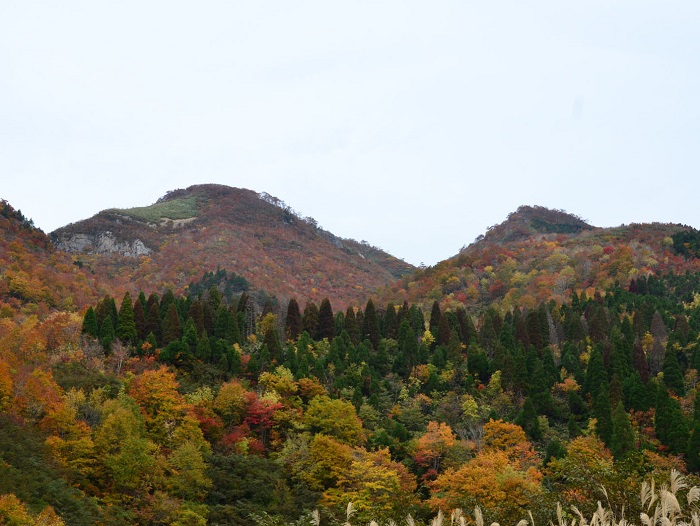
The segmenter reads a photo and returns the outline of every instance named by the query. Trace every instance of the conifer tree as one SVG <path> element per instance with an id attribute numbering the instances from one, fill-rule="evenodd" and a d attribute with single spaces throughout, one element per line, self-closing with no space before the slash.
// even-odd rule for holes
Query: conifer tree
<path id="1" fill-rule="evenodd" d="M 161 321 L 165 319 L 168 313 L 171 304 L 175 304 L 176 300 L 174 294 L 172 290 L 168 289 L 163 295 L 160 301 L 159 307 L 160 317 Z"/>
<path id="2" fill-rule="evenodd" d="M 111 348 L 111 344 L 115 337 L 115 333 L 113 324 L 111 316 L 106 316 L 101 327 L 100 332 L 100 342 L 105 350 L 109 351 Z"/>
<path id="3" fill-rule="evenodd" d="M 442 317 L 438 301 L 434 301 L 432 305 L 429 324 L 429 330 L 433 335 L 437 335 L 439 330 L 439 325 L 441 317 Z"/>
<path id="4" fill-rule="evenodd" d="M 138 338 L 134 317 L 133 304 L 129 292 L 125 292 L 118 315 L 118 319 L 116 329 L 116 336 L 123 342 L 131 345 L 135 344 Z"/>
<path id="5" fill-rule="evenodd" d="M 416 336 L 408 319 L 404 319 L 399 327 L 398 336 L 398 355 L 394 364 L 394 372 L 407 378 L 415 366 L 419 364 L 418 344 Z"/>
<path id="6" fill-rule="evenodd" d="M 318 307 L 312 300 L 306 304 L 303 312 L 302 321 L 302 330 L 306 332 L 315 340 L 317 339 L 318 318 L 319 312 Z"/>
<path id="7" fill-rule="evenodd" d="M 198 339 L 196 326 L 192 318 L 188 318 L 183 329 L 182 341 L 188 348 L 190 353 L 194 355 L 196 351 L 198 343 Z"/>
<path id="8" fill-rule="evenodd" d="M 463 307 L 457 307 L 456 314 L 459 331 L 459 335 L 461 342 L 467 345 L 469 344 L 471 339 L 476 337 L 476 331 L 472 321 Z"/>
<path id="9" fill-rule="evenodd" d="M 345 314 L 345 329 L 348 333 L 353 344 L 358 345 L 360 338 L 360 328 L 357 323 L 354 309 L 352 307 L 348 307 Z"/>
<path id="10" fill-rule="evenodd" d="M 595 398 L 594 415 L 597 421 L 596 431 L 600 439 L 609 447 L 611 446 L 613 429 L 612 416 L 612 411 L 610 402 L 610 398 L 607 386 L 602 386 L 599 390 L 597 397 Z"/>
<path id="11" fill-rule="evenodd" d="M 181 338 L 182 332 L 181 323 L 175 302 L 170 302 L 169 305 L 168 310 L 162 324 L 162 343 L 166 345 Z"/>
<path id="12" fill-rule="evenodd" d="M 635 450 L 635 442 L 633 430 L 630 421 L 629 417 L 625 410 L 621 400 L 617 405 L 612 417 L 612 434 L 610 448 L 616 459 L 622 459 L 628 453 Z"/>
<path id="13" fill-rule="evenodd" d="M 371 298 L 370 298 L 367 303 L 364 313 L 364 316 L 362 328 L 362 339 L 368 339 L 375 350 L 378 348 L 380 337 L 380 332 L 378 319 L 374 305 Z"/>
<path id="14" fill-rule="evenodd" d="M 678 361 L 675 349 L 670 345 L 665 354 L 663 365 L 663 373 L 664 383 L 672 392 L 678 396 L 683 396 L 685 393 L 685 388 L 683 375 Z"/>
<path id="15" fill-rule="evenodd" d="M 320 340 L 326 338 L 330 341 L 335 337 L 335 321 L 332 308 L 329 299 L 325 298 L 321 303 L 318 315 L 317 338 Z"/>
<path id="16" fill-rule="evenodd" d="M 647 389 L 642 381 L 640 373 L 636 371 L 623 382 L 623 388 L 624 398 L 626 402 L 626 408 L 637 411 L 645 411 L 649 409 L 651 404 L 647 395 Z"/>
<path id="17" fill-rule="evenodd" d="M 206 332 L 207 331 L 203 331 L 198 341 L 196 351 L 196 357 L 201 360 L 207 362 L 211 359 L 211 348 L 208 336 Z"/>
<path id="18" fill-rule="evenodd" d="M 700 471 L 700 421 L 695 420 L 693 426 L 692 432 L 688 441 L 688 445 L 686 451 L 686 465 L 688 470 L 692 472 L 696 472 Z"/>
<path id="19" fill-rule="evenodd" d="M 436 335 L 436 340 L 438 345 L 447 346 L 449 343 L 451 335 L 451 331 L 447 315 L 441 315 L 440 320 L 438 324 L 438 331 Z"/>
<path id="20" fill-rule="evenodd" d="M 591 394 L 594 400 L 596 399 L 599 391 L 604 385 L 607 391 L 607 372 L 604 363 L 601 345 L 599 343 L 593 347 L 590 354 L 589 361 L 584 384 L 584 393 Z"/>
<path id="21" fill-rule="evenodd" d="M 398 322 L 397 317 L 396 310 L 393 303 L 389 302 L 386 309 L 384 319 L 384 337 L 393 339 L 397 339 L 398 333 Z"/>
<path id="22" fill-rule="evenodd" d="M 345 313 L 341 310 L 336 313 L 334 318 L 335 328 L 335 334 L 338 335 L 342 333 L 342 332 L 346 330 L 345 325 Z"/>
<path id="23" fill-rule="evenodd" d="M 82 333 L 95 338 L 99 338 L 99 331 L 97 319 L 95 311 L 91 305 L 87 310 L 84 316 L 83 320 L 82 329 Z"/>
<path id="24" fill-rule="evenodd" d="M 204 317 L 204 311 L 202 303 L 199 299 L 195 299 L 191 304 L 188 310 L 188 318 L 192 318 L 196 330 L 198 335 L 205 330 Z"/>
<path id="25" fill-rule="evenodd" d="M 522 409 L 514 422 L 516 424 L 523 428 L 523 429 L 530 438 L 534 440 L 538 440 L 542 437 L 542 433 L 535 405 L 530 397 L 526 398 Z"/>
<path id="26" fill-rule="evenodd" d="M 285 320 L 285 335 L 287 340 L 295 341 L 299 336 L 302 330 L 301 315 L 298 304 L 295 298 L 289 299 L 287 310 L 287 314 Z"/>
<path id="27" fill-rule="evenodd" d="M 640 339 L 638 337 L 633 344 L 633 367 L 638 373 L 643 383 L 645 384 L 649 381 L 650 375 L 649 365 Z"/>
<path id="28" fill-rule="evenodd" d="M 138 340 L 143 341 L 146 337 L 148 333 L 146 330 L 146 315 L 144 309 L 144 304 L 139 298 L 134 303 L 134 321 L 136 329 L 137 335 Z M 139 297 L 143 296 L 142 292 Z"/>
<path id="29" fill-rule="evenodd" d="M 152 304 L 149 298 L 148 306 L 150 304 L 146 319 L 146 330 L 148 334 L 153 334 L 156 339 L 156 341 L 160 343 L 162 340 L 161 319 L 160 317 L 159 306 L 157 302 L 153 303 Z"/>

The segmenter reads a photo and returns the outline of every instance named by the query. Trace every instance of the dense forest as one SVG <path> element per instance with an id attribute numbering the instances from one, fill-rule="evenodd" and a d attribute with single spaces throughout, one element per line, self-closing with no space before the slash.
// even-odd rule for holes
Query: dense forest
<path id="1" fill-rule="evenodd" d="M 535 219 L 491 229 L 489 246 L 482 241 L 453 260 L 399 280 L 399 289 L 439 291 L 449 274 L 479 275 L 474 302 L 456 300 L 457 287 L 442 296 L 432 293 L 415 301 L 385 299 L 392 291 L 384 288 L 372 299 L 339 307 L 337 301 L 284 299 L 227 269 L 203 272 L 183 289 L 121 290 L 79 257 L 61 252 L 19 212 L 4 203 L 0 208 L 0 415 L 0 524 L 109 525 L 378 524 L 450 520 L 452 524 L 593 524 L 619 524 L 623 518 L 647 526 L 697 521 L 700 466 L 700 399 L 697 381 L 700 368 L 700 274 L 697 270 L 698 232 L 660 227 L 654 238 L 665 252 L 652 256 L 645 246 L 626 237 L 596 249 L 606 233 L 592 231 L 580 220 L 538 210 Z M 583 254 L 594 254 L 584 277 L 567 233 L 580 235 Z M 563 285 L 551 276 L 564 272 L 572 280 Z M 524 273 L 526 259 L 539 271 Z"/>

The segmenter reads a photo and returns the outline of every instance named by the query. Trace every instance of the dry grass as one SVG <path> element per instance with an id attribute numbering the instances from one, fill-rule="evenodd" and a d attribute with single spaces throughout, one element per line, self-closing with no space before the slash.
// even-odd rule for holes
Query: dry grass
<path id="1" fill-rule="evenodd" d="M 567 519 L 561 505 L 557 504 L 556 515 L 556 523 L 551 521 L 547 526 L 700 526 L 700 487 L 696 486 L 688 488 L 687 480 L 679 471 L 672 470 L 667 484 L 657 488 L 653 480 L 642 484 L 640 492 L 640 500 L 643 511 L 636 522 L 625 517 L 623 509 L 618 516 L 599 501 L 597 508 L 590 518 L 583 515 L 576 507 L 572 507 L 574 518 Z M 460 509 L 453 510 L 449 519 L 449 526 L 485 526 L 485 520 L 481 509 L 477 506 L 473 511 L 473 517 L 469 517 Z M 441 511 L 430 521 L 429 526 L 447 526 L 445 514 Z M 343 526 L 353 526 L 351 520 L 355 510 L 351 502 L 346 508 L 346 517 Z M 522 519 L 514 526 L 537 526 L 530 512 L 527 519 Z M 312 515 L 311 523 L 315 526 L 321 526 L 320 514 L 316 511 Z M 409 514 L 405 520 L 406 526 L 418 526 L 415 520 Z M 372 520 L 368 526 L 380 526 L 378 522 Z M 398 526 L 394 521 L 388 521 L 386 526 Z M 501 526 L 494 522 L 490 526 Z"/>

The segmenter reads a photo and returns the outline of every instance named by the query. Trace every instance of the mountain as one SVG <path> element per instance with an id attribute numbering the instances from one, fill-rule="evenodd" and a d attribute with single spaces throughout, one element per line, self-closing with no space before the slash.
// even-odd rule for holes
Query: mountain
<path id="1" fill-rule="evenodd" d="M 532 307 L 543 301 L 564 301 L 575 291 L 592 295 L 597 290 L 607 289 L 617 283 L 627 288 L 633 280 L 659 272 L 680 272 L 700 270 L 700 264 L 693 251 L 698 252 L 696 244 L 697 231 L 690 227 L 676 224 L 633 224 L 610 228 L 594 227 L 576 215 L 539 206 L 523 206 L 508 216 L 504 222 L 493 226 L 453 257 L 400 279 L 393 285 L 383 290 L 379 296 L 385 300 L 429 303 L 438 300 L 446 307 L 465 306 L 471 313 L 492 305 L 509 311 L 513 306 Z"/>
<path id="2" fill-rule="evenodd" d="M 320 301 L 327 296 L 337 306 L 363 301 L 374 289 L 391 283 L 401 276 L 412 271 L 413 267 L 375 247 L 338 237 L 318 227 L 313 219 L 303 217 L 277 198 L 249 190 L 217 185 L 198 185 L 168 193 L 153 205 L 127 209 L 111 209 L 100 212 L 92 218 L 63 227 L 50 234 L 58 249 L 78 255 L 82 262 L 117 288 L 141 289 L 151 291 L 169 287 L 180 291 L 191 282 L 199 280 L 205 272 L 221 269 L 236 273 L 246 279 L 254 289 L 263 289 L 281 297 Z"/>

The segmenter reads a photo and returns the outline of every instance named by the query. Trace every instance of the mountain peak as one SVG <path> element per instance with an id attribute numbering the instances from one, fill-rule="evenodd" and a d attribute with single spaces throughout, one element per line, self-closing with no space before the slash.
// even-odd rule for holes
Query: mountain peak
<path id="1" fill-rule="evenodd" d="M 558 209 L 553 209 L 536 205 L 532 206 L 524 205 L 508 215 L 506 220 L 500 224 L 489 227 L 485 235 L 479 237 L 477 241 L 483 240 L 500 243 L 518 240 L 537 235 L 554 234 L 577 234 L 584 230 L 589 230 L 595 228 L 577 215 Z"/>

